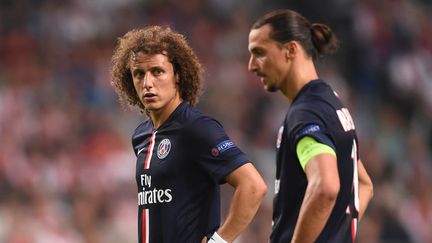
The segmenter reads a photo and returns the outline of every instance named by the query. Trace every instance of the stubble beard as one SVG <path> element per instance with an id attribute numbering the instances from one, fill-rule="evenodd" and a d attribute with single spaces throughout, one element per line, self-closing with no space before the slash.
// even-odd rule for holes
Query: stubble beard
<path id="1" fill-rule="evenodd" d="M 273 84 L 269 84 L 265 85 L 266 92 L 267 91 L 272 93 L 277 91 L 279 89 Z"/>

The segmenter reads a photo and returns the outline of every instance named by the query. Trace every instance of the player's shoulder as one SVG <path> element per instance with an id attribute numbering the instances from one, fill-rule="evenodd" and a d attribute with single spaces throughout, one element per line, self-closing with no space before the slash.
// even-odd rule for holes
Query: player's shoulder
<path id="1" fill-rule="evenodd" d="M 293 128 L 298 126 L 300 124 L 306 124 L 311 123 L 320 124 L 324 124 L 328 117 L 334 111 L 333 99 L 332 95 L 334 96 L 332 89 L 324 82 L 321 80 L 315 80 L 307 84 L 307 86 L 302 89 L 299 94 L 294 100 L 291 105 L 286 116 L 286 122 L 288 126 Z"/>
<path id="2" fill-rule="evenodd" d="M 134 131 L 132 135 L 132 140 L 135 140 L 136 138 L 144 136 L 148 134 L 151 134 L 153 130 L 153 126 L 151 121 L 148 117 L 147 119 L 139 124 Z"/>
<path id="3" fill-rule="evenodd" d="M 146 119 L 139 124 L 138 125 L 134 131 L 134 135 L 136 133 L 148 132 L 151 132 L 153 127 L 153 126 L 151 121 L 152 120 L 147 117 Z"/>
<path id="4" fill-rule="evenodd" d="M 183 140 L 184 144 L 196 144 L 198 148 L 204 143 L 212 138 L 221 136 L 226 135 L 222 126 L 217 120 L 212 117 L 201 112 L 193 108 L 190 112 L 188 121 L 182 125 L 182 135 L 180 136 Z"/>
<path id="5" fill-rule="evenodd" d="M 328 104 L 326 101 L 320 98 L 314 97 L 309 98 L 311 99 L 302 99 L 297 100 L 297 102 L 291 104 L 291 105 L 288 111 L 286 119 L 295 120 L 299 119 L 303 119 L 304 117 L 317 116 L 317 117 L 322 116 L 327 112 Z"/>
<path id="6" fill-rule="evenodd" d="M 327 83 L 322 80 L 313 80 L 306 85 L 300 92 L 298 96 L 293 102 L 290 109 L 291 113 L 313 112 L 316 113 L 327 113 L 340 107 L 342 104 L 337 94 Z"/>
<path id="7" fill-rule="evenodd" d="M 318 80 L 313 80 L 306 84 L 299 92 L 297 96 L 294 100 L 293 104 L 304 105 L 305 105 L 322 102 L 324 100 L 326 100 L 335 96 L 333 89 L 324 81 L 320 79 L 316 79 Z"/>
<path id="8" fill-rule="evenodd" d="M 152 123 L 150 119 L 147 119 L 138 125 L 136 129 L 134 131 L 132 135 L 132 145 L 135 152 L 136 152 L 136 149 L 139 144 L 148 137 L 150 137 L 153 131 L 153 127 Z"/>
<path id="9" fill-rule="evenodd" d="M 220 122 L 213 117 L 209 115 L 203 113 L 197 110 L 196 111 L 193 117 L 191 117 L 190 123 L 190 127 L 193 129 L 204 132 L 205 131 L 210 131 L 213 129 L 223 128 Z"/>
<path id="10" fill-rule="evenodd" d="M 172 116 L 174 116 L 172 120 L 179 124 L 186 125 L 194 124 L 207 121 L 213 120 L 213 118 L 205 114 L 199 110 L 195 107 L 185 102 L 183 102 L 179 107 L 173 114 Z"/>

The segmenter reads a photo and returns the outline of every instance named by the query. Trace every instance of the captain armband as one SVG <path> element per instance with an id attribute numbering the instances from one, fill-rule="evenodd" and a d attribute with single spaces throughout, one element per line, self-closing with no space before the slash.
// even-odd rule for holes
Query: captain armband
<path id="1" fill-rule="evenodd" d="M 306 137 L 301 138 L 299 142 L 297 143 L 296 150 L 297 156 L 304 171 L 306 166 L 306 165 L 310 159 L 317 155 L 326 153 L 329 154 L 336 156 L 334 149 L 329 146 L 325 144 L 320 143 L 313 138 L 309 136 L 304 136 Z"/>

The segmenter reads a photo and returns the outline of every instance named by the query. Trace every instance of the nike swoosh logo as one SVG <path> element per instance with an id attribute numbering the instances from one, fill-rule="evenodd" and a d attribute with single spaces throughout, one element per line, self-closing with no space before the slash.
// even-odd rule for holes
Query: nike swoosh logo
<path id="1" fill-rule="evenodd" d="M 137 155 L 138 155 L 146 148 L 142 148 L 138 150 Z"/>

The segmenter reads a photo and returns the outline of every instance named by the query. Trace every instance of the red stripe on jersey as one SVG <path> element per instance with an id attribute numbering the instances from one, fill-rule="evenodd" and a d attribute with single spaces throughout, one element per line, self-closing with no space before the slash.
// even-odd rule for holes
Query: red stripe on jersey
<path id="1" fill-rule="evenodd" d="M 352 242 L 355 242 L 356 232 L 356 224 L 355 219 L 352 219 L 351 222 L 351 232 Z"/>
<path id="2" fill-rule="evenodd" d="M 146 219 L 146 209 L 143 209 L 142 212 L 142 241 L 140 242 L 144 243 L 148 243 L 146 241 L 146 226 L 147 228 L 146 222 L 147 224 Z"/>
<path id="3" fill-rule="evenodd" d="M 150 230 L 149 214 L 149 210 L 144 208 L 142 211 L 142 216 L 141 221 L 142 219 L 141 230 L 142 231 L 141 236 L 142 238 L 140 242 L 145 243 L 149 243 L 150 235 L 149 228 Z"/>

